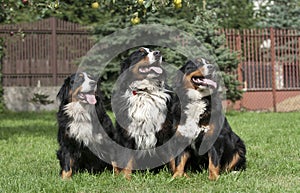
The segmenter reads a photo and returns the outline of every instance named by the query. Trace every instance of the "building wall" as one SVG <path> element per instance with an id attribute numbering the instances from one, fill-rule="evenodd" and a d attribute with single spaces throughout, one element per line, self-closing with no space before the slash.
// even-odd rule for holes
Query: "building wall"
<path id="1" fill-rule="evenodd" d="M 57 110 L 58 108 L 58 103 L 56 99 L 56 96 L 60 88 L 61 87 L 4 87 L 4 101 L 6 106 L 8 110 L 15 111 L 46 111 Z M 42 94 L 45 95 L 50 96 L 46 99 L 54 102 L 52 103 L 47 105 L 43 105 L 32 102 L 33 96 L 34 98 L 34 93 Z"/>

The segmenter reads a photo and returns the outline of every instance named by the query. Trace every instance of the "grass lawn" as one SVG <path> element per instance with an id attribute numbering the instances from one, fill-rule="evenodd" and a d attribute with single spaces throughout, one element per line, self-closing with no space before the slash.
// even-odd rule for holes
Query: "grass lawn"
<path id="1" fill-rule="evenodd" d="M 207 172 L 199 173 L 189 173 L 190 178 L 182 178 L 171 180 L 171 175 L 166 169 L 158 174 L 144 173 L 134 174 L 131 181 L 127 181 L 121 176 L 115 176 L 109 171 L 94 175 L 86 173 L 77 174 L 70 180 L 61 180 L 59 176 L 59 164 L 55 154 L 58 147 L 56 139 L 57 128 L 54 111 L 45 113 L 10 113 L 0 114 L 0 192 L 52 192 L 147 192 L 250 192 L 300 192 L 300 113 L 265 113 L 243 112 L 230 112 L 226 114 L 233 128 L 245 141 L 247 148 L 248 167 L 246 172 L 223 174 L 216 183 L 209 181 Z"/>

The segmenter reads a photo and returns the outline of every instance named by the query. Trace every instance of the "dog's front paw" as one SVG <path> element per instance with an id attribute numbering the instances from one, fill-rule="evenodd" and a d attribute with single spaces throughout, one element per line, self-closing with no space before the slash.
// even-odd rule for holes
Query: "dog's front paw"
<path id="1" fill-rule="evenodd" d="M 218 180 L 220 175 L 216 174 L 217 173 L 210 172 L 208 177 L 209 179 L 209 180 L 213 181 L 217 181 Z"/>
<path id="2" fill-rule="evenodd" d="M 62 179 L 65 180 L 71 179 L 72 173 L 72 169 L 71 169 L 68 171 L 63 170 L 61 176 Z"/>
<path id="3" fill-rule="evenodd" d="M 173 174 L 172 178 L 183 177 L 189 178 L 189 177 L 186 172 L 181 171 L 177 171 Z"/>

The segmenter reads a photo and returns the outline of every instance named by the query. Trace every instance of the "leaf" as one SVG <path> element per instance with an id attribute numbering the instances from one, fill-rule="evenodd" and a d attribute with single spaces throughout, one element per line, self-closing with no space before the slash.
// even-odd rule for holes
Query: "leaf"
<path id="1" fill-rule="evenodd" d="M 150 7 L 151 7 L 153 0 L 146 0 L 146 3 L 144 5 L 146 9 Z"/>

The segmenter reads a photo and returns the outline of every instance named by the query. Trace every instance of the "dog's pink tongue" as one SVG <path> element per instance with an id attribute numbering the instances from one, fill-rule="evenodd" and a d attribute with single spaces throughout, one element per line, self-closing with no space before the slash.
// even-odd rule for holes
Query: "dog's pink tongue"
<path id="1" fill-rule="evenodd" d="M 96 104 L 97 100 L 96 101 L 95 95 L 89 94 L 84 95 L 86 96 L 86 99 L 89 104 Z"/>
<path id="2" fill-rule="evenodd" d="M 217 88 L 217 83 L 209 79 L 203 79 L 202 81 L 206 83 L 206 84 L 211 86 L 215 88 Z"/>
<path id="3" fill-rule="evenodd" d="M 159 67 L 153 67 L 155 66 L 148 68 L 151 69 L 157 73 L 158 74 L 162 74 L 163 70 Z"/>

